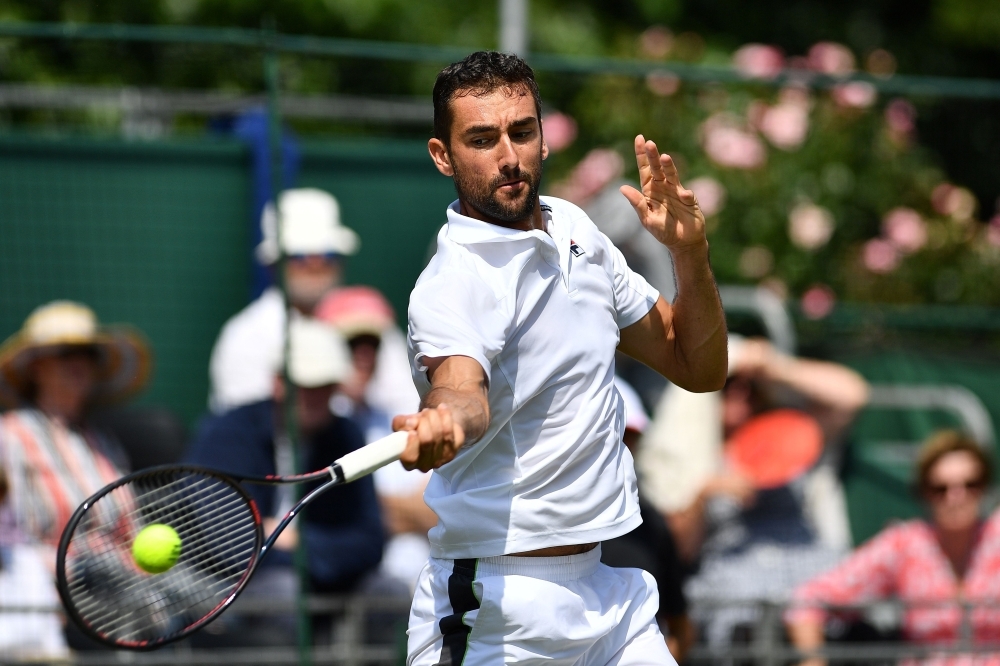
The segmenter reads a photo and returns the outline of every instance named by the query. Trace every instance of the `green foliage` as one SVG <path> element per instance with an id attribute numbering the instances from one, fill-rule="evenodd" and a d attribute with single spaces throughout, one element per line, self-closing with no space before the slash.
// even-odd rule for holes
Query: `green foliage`
<path id="1" fill-rule="evenodd" d="M 577 142 L 548 160 L 547 184 L 562 179 L 591 148 L 611 147 L 631 161 L 631 138 L 641 131 L 675 156 L 686 182 L 709 178 L 725 190 L 725 204 L 710 217 L 714 264 L 722 281 L 765 282 L 798 298 L 820 284 L 841 299 L 875 302 L 1000 304 L 1000 217 L 987 226 L 1000 186 L 1000 164 L 992 157 L 1000 146 L 996 107 L 917 100 L 917 126 L 913 128 L 912 107 L 886 98 L 852 105 L 828 93 L 781 92 L 767 86 L 676 85 L 667 75 L 647 81 L 624 77 L 538 73 L 547 110 L 561 110 L 577 120 Z M 738 47 L 751 41 L 775 44 L 801 68 L 810 46 L 824 39 L 846 43 L 861 68 L 878 49 L 891 49 L 900 72 L 1000 77 L 1000 6 L 993 0 L 936 0 L 917 6 L 903 0 L 759 0 L 750 4 L 736 0 L 530 0 L 532 51 L 727 65 Z M 285 33 L 488 48 L 496 46 L 497 4 L 449 0 L 0 0 L 0 20 L 16 20 L 258 27 L 268 23 Z M 0 79 L 260 92 L 264 86 L 259 59 L 242 50 L 207 46 L 41 40 L 0 41 Z M 427 96 L 438 69 L 437 65 L 350 59 L 282 56 L 282 88 L 288 92 Z M 721 131 L 762 153 L 762 165 L 734 166 L 707 151 L 709 138 Z M 761 119 L 779 107 L 807 125 L 802 137 L 772 137 Z M 829 239 L 793 242 L 793 216 L 820 230 L 832 220 Z M 925 239 L 905 247 L 891 238 L 889 217 Z M 116 118 L 92 115 L 85 120 L 93 127 L 112 126 Z M 954 189 L 947 181 L 965 182 L 975 189 L 979 212 L 965 189 Z M 655 23 L 671 30 L 647 31 Z"/>

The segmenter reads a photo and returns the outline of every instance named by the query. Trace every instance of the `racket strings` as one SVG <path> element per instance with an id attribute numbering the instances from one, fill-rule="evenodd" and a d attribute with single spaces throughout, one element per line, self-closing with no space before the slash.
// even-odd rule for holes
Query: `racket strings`
<path id="1" fill-rule="evenodd" d="M 241 492 L 225 479 L 194 471 L 170 471 L 136 477 L 98 499 L 76 525 L 65 556 L 66 586 L 70 603 L 87 626 L 107 640 L 125 644 L 157 643 L 203 619 L 233 594 L 260 549 L 255 513 Z M 163 574 L 150 575 L 138 567 L 132 556 L 132 544 L 139 530 L 154 522 L 171 526 L 181 539 L 181 554 L 176 564 Z"/>

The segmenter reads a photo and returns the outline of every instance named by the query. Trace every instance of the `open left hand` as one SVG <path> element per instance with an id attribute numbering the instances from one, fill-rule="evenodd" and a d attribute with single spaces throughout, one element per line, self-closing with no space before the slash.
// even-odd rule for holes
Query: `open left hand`
<path id="1" fill-rule="evenodd" d="M 706 240 L 704 216 L 692 191 L 686 189 L 680 184 L 676 166 L 669 155 L 659 153 L 654 142 L 645 140 L 641 134 L 635 137 L 635 150 L 642 191 L 629 186 L 622 186 L 620 190 L 635 209 L 644 227 L 660 242 L 672 250 L 703 246 Z"/>

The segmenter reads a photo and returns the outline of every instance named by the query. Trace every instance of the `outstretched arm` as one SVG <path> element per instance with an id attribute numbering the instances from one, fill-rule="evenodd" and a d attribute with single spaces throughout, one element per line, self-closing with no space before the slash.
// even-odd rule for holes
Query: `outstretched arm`
<path id="1" fill-rule="evenodd" d="M 764 339 L 749 339 L 739 346 L 735 361 L 736 372 L 790 388 L 809 400 L 816 415 L 823 425 L 828 437 L 834 436 L 850 424 L 856 412 L 867 404 L 870 388 L 864 378 L 852 369 L 837 363 L 801 358 L 785 355 Z"/>
<path id="2" fill-rule="evenodd" d="M 466 356 L 451 356 L 440 358 L 424 358 L 432 388 L 422 402 L 423 409 L 417 414 L 395 416 L 393 420 L 393 430 L 411 432 L 406 449 L 400 459 L 405 468 L 426 471 L 436 468 L 452 460 L 463 445 L 477 440 L 485 433 L 489 423 L 489 408 L 485 373 L 478 361 Z"/>
<path id="3" fill-rule="evenodd" d="M 644 363 L 688 391 L 699 392 L 719 390 L 725 382 L 727 370 L 727 340 L 725 320 L 718 291 L 710 265 L 704 217 L 693 192 L 682 187 L 673 160 L 667 154 L 659 154 L 656 145 L 639 135 L 634 142 L 642 191 L 625 185 L 620 189 L 635 209 L 644 227 L 672 252 L 677 281 L 677 296 L 671 305 L 661 297 L 645 317 L 622 330 L 619 347 L 621 351 Z"/>

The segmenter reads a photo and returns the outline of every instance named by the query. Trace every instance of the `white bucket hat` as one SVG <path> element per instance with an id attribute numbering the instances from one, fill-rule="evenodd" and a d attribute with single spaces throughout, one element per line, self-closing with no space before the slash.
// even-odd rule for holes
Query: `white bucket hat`
<path id="1" fill-rule="evenodd" d="M 149 380 L 152 361 L 149 346 L 142 335 L 134 329 L 121 325 L 110 327 L 99 326 L 95 313 L 85 305 L 69 301 L 54 301 L 35 309 L 26 320 L 21 329 L 0 345 L 0 402 L 15 408 L 27 400 L 31 382 L 31 364 L 34 359 L 61 349 L 76 347 L 89 347 L 98 351 L 98 379 L 91 396 L 91 403 L 105 404 L 121 401 L 140 391 Z"/>
<path id="2" fill-rule="evenodd" d="M 342 336 L 332 326 L 313 319 L 303 318 L 293 318 L 289 328 L 289 353 L 288 372 L 292 383 L 302 388 L 312 388 L 344 382 L 353 370 L 347 345 Z"/>
<path id="3" fill-rule="evenodd" d="M 355 232 L 341 224 L 339 203 L 330 193 L 315 188 L 286 189 L 279 197 L 283 234 L 282 243 L 285 253 L 303 255 L 332 253 L 345 256 L 355 254 L 360 247 L 360 239 Z M 279 258 L 276 217 L 273 205 L 269 204 L 265 207 L 261 220 L 263 239 L 256 249 L 256 257 L 261 264 L 268 265 L 274 264 Z"/>

